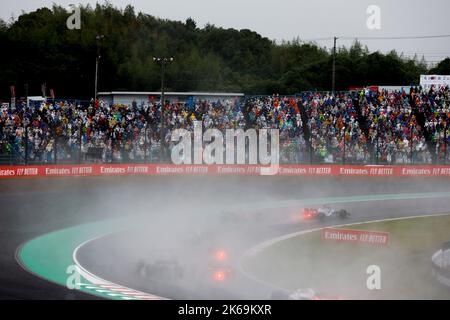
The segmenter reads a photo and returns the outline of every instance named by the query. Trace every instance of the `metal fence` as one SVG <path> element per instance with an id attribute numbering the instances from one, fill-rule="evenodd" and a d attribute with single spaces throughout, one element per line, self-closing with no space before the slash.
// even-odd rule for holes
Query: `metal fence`
<path id="1" fill-rule="evenodd" d="M 94 137 L 87 140 L 81 136 L 78 129 L 73 135 L 58 134 L 48 137 L 46 144 L 39 141 L 30 141 L 25 137 L 17 141 L 0 141 L 0 164 L 7 165 L 46 164 L 114 163 L 156 163 L 171 162 L 170 157 L 171 146 L 169 144 L 165 156 L 161 156 L 161 146 L 159 140 L 159 133 L 145 128 L 136 133 L 132 138 L 120 140 L 109 137 Z M 450 152 L 447 147 L 447 140 L 442 137 L 434 143 L 417 142 L 413 141 L 403 145 L 382 143 L 378 141 L 363 144 L 348 140 L 337 144 L 321 143 L 314 141 L 306 141 L 302 135 L 292 139 L 280 140 L 280 163 L 285 164 L 349 164 L 380 165 L 431 164 L 447 164 Z M 246 159 L 248 159 L 248 148 L 246 148 Z"/>
<path id="2" fill-rule="evenodd" d="M 47 121 L 45 132 L 26 122 L 23 117 L 15 124 L 0 124 L 0 164 L 7 165 L 32 164 L 46 164 L 111 163 L 155 163 L 170 162 L 169 148 L 165 155 L 161 155 L 160 135 L 157 123 L 148 121 L 125 132 L 106 132 L 106 130 L 98 130 L 94 132 L 86 132 L 88 126 L 75 118 L 70 123 Z M 447 147 L 449 136 L 447 128 L 434 134 L 432 141 L 426 141 L 423 133 L 408 137 L 403 137 L 404 141 L 388 130 L 382 130 L 376 136 L 369 137 L 363 131 L 346 128 L 332 132 L 324 132 L 311 127 L 312 118 L 306 114 L 309 108 L 302 117 L 301 125 L 280 131 L 280 164 L 365 164 L 369 165 L 447 164 L 450 151 Z M 69 102 L 77 106 L 89 106 L 93 102 L 73 100 Z M 52 103 L 65 103 L 69 100 L 52 101 Z"/>

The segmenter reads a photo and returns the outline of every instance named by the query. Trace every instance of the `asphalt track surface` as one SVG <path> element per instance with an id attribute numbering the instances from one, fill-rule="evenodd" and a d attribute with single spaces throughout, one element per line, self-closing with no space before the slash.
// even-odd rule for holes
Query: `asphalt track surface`
<path id="1" fill-rule="evenodd" d="M 291 222 L 291 215 L 299 210 L 298 204 L 262 209 L 249 209 L 233 211 L 238 205 L 257 204 L 268 202 L 276 203 L 309 198 L 418 193 L 450 192 L 450 178 L 310 178 L 288 177 L 110 177 L 78 178 L 0 180 L 0 299 L 95 299 L 95 297 L 51 283 L 25 271 L 16 261 L 16 252 L 23 243 L 45 233 L 81 224 L 115 218 L 141 219 L 142 227 L 130 232 L 109 235 L 87 243 L 79 253 L 79 260 L 86 269 L 103 278 L 122 285 L 171 298 L 267 298 L 268 290 L 263 290 L 240 274 L 227 288 L 210 286 L 209 282 L 189 281 L 184 283 L 156 282 L 143 277 L 136 269 L 140 259 L 151 259 L 166 248 L 167 239 L 177 239 L 167 251 L 171 251 L 183 263 L 187 256 L 194 256 L 189 265 L 197 266 L 208 265 L 207 260 L 191 254 L 191 249 L 199 246 L 188 244 L 193 237 L 207 238 L 203 243 L 226 245 L 231 244 L 234 268 L 238 257 L 250 247 L 260 242 L 280 235 L 308 229 L 342 223 L 337 221 L 298 223 Z M 335 206 L 348 209 L 352 215 L 345 223 L 449 212 L 450 199 L 446 197 L 427 199 L 390 200 L 386 201 L 341 203 Z M 231 213 L 233 218 L 224 222 L 223 217 Z M 187 249 L 181 253 L 176 247 Z M 207 218 L 205 212 L 211 212 Z M 188 220 L 182 219 L 185 214 Z"/>

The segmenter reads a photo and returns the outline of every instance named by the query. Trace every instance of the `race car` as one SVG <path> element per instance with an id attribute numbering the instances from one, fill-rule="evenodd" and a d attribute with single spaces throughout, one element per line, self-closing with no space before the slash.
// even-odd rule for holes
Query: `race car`
<path id="1" fill-rule="evenodd" d="M 314 290 L 310 288 L 305 288 L 307 289 L 299 289 L 295 291 L 291 292 L 284 290 L 283 291 L 279 290 L 271 293 L 271 300 L 343 300 L 343 298 L 341 297 L 327 297 L 318 295 Z"/>
<path id="2" fill-rule="evenodd" d="M 145 261 L 141 260 L 138 264 L 137 270 L 140 275 L 147 278 L 152 279 L 157 279 L 161 281 L 175 281 L 183 278 L 184 274 L 183 270 L 177 261 L 173 260 L 158 260 L 152 263 L 146 263 Z"/>
<path id="3" fill-rule="evenodd" d="M 233 269 L 228 263 L 229 258 L 227 252 L 223 249 L 217 249 L 213 254 L 211 259 L 208 264 L 209 269 L 212 273 L 212 279 L 217 283 L 222 283 L 232 278 L 234 274 Z"/>
<path id="4" fill-rule="evenodd" d="M 200 282 L 221 284 L 230 282 L 234 275 L 234 270 L 229 263 L 229 259 L 228 252 L 222 249 L 202 251 L 190 254 L 190 257 L 184 256 L 179 256 L 177 259 L 166 253 L 164 258 L 157 259 L 150 262 L 143 260 L 138 261 L 137 271 L 140 276 L 151 281 L 164 283 L 171 282 L 169 283 L 188 281 L 195 279 Z"/>
<path id="5" fill-rule="evenodd" d="M 230 267 L 211 267 L 210 269 L 212 272 L 212 278 L 214 282 L 218 283 L 222 283 L 229 280 L 232 276 L 233 278 L 233 269 Z"/>
<path id="6" fill-rule="evenodd" d="M 303 220 L 311 220 L 315 219 L 324 220 L 324 219 L 332 217 L 347 218 L 351 215 L 350 214 L 347 210 L 343 209 L 334 209 L 328 206 L 325 205 L 317 209 L 315 208 L 304 208 L 301 213 L 301 216 Z"/>

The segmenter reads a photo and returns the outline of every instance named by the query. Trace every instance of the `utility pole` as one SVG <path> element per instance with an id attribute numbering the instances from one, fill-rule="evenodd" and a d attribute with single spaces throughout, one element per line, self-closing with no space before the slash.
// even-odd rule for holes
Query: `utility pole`
<path id="1" fill-rule="evenodd" d="M 165 161 L 165 134 L 164 130 L 165 122 L 165 73 L 166 65 L 170 64 L 175 59 L 172 57 L 154 57 L 153 59 L 161 68 L 161 116 L 160 118 L 161 122 L 160 141 L 161 155 Z"/>
<path id="2" fill-rule="evenodd" d="M 97 98 L 98 88 L 98 82 L 99 66 L 99 62 L 101 57 L 100 46 L 100 40 L 104 39 L 104 35 L 97 35 L 96 38 L 97 51 L 96 58 L 95 80 L 95 85 L 94 100 L 98 99 Z"/>
<path id="3" fill-rule="evenodd" d="M 333 59 L 332 74 L 332 91 L 333 95 L 335 91 L 335 85 L 336 67 L 336 45 L 338 38 L 336 37 L 334 37 L 333 55 Z"/>

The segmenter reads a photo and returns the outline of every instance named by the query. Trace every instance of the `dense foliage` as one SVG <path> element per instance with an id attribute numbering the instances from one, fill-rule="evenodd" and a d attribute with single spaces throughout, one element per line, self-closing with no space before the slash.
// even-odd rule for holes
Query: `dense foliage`
<path id="1" fill-rule="evenodd" d="M 106 3 L 101 5 L 82 7 L 81 14 L 82 26 L 80 30 L 69 30 L 66 26 L 66 21 L 70 14 L 63 8 L 55 5 L 52 9 L 43 8 L 31 13 L 23 14 L 16 20 L 10 23 L 0 22 L 0 99 L 9 99 L 9 86 L 16 85 L 17 96 L 25 96 L 25 84 L 29 84 L 29 95 L 40 95 L 41 84 L 45 82 L 48 88 L 54 88 L 58 97 L 74 97 L 87 99 L 93 96 L 96 48 L 96 35 L 106 35 L 102 42 L 99 90 L 155 91 L 160 89 L 160 70 L 153 60 L 153 56 L 174 56 L 175 62 L 167 68 L 167 89 L 177 91 L 236 91 L 248 94 L 292 94 L 307 90 L 329 90 L 331 86 L 332 53 L 314 43 L 303 43 L 300 39 L 279 44 L 250 30 L 223 29 L 210 24 L 200 29 L 190 17 L 184 22 L 164 20 L 142 13 L 136 13 L 131 5 L 122 10 Z M 371 53 L 356 41 L 351 48 L 339 48 L 337 56 L 336 90 L 345 90 L 350 86 L 377 85 L 407 85 L 418 82 L 420 74 L 428 71 L 424 62 L 416 59 L 406 59 L 394 52 L 384 54 L 377 52 Z"/>

